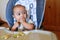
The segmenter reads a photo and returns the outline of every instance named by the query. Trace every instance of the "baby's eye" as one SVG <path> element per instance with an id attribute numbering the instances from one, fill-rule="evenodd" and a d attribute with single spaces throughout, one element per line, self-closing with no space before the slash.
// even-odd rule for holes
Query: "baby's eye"
<path id="1" fill-rule="evenodd" d="M 20 13 L 17 14 L 20 15 Z"/>
<path id="2" fill-rule="evenodd" d="M 26 14 L 26 12 L 22 13 L 25 14 Z"/>
<path id="3" fill-rule="evenodd" d="M 26 14 L 25 12 L 24 14 Z"/>

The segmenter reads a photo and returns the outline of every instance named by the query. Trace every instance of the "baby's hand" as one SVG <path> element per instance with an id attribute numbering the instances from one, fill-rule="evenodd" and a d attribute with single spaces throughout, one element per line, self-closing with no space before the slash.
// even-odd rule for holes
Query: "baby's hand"
<path id="1" fill-rule="evenodd" d="M 13 31 L 16 30 L 16 29 L 19 25 L 17 21 L 16 24 L 15 22 L 11 30 Z"/>

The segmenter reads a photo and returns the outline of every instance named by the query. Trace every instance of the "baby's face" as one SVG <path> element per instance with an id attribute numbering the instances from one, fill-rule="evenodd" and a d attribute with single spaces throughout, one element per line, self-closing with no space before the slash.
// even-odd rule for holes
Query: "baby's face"
<path id="1" fill-rule="evenodd" d="M 15 19 L 19 22 L 21 18 L 22 18 L 26 19 L 27 15 L 26 11 L 24 7 L 15 7 L 13 11 L 14 14 L 13 15 Z"/>

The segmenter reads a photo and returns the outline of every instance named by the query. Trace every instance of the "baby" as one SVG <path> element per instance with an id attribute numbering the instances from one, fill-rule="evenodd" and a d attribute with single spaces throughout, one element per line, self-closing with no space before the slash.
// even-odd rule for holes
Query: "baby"
<path id="1" fill-rule="evenodd" d="M 23 28 L 30 30 L 34 29 L 34 25 L 32 20 L 31 19 L 27 20 L 28 17 L 26 8 L 24 7 L 26 6 L 21 5 L 17 5 L 13 7 L 13 16 L 16 20 L 16 21 L 11 29 L 13 31 L 17 30 L 16 29 L 16 28 L 25 29 Z"/>

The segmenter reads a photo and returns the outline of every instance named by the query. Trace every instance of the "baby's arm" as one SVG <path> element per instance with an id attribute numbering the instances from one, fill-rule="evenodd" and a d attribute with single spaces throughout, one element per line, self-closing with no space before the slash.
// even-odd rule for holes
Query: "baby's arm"
<path id="1" fill-rule="evenodd" d="M 34 29 L 34 24 L 32 23 L 27 23 L 25 20 L 23 23 L 22 21 L 22 25 L 27 29 L 30 30 Z"/>
<path id="2" fill-rule="evenodd" d="M 15 31 L 16 29 L 19 25 L 19 23 L 17 21 L 15 24 L 14 22 L 13 28 L 12 26 L 11 31 Z"/>

